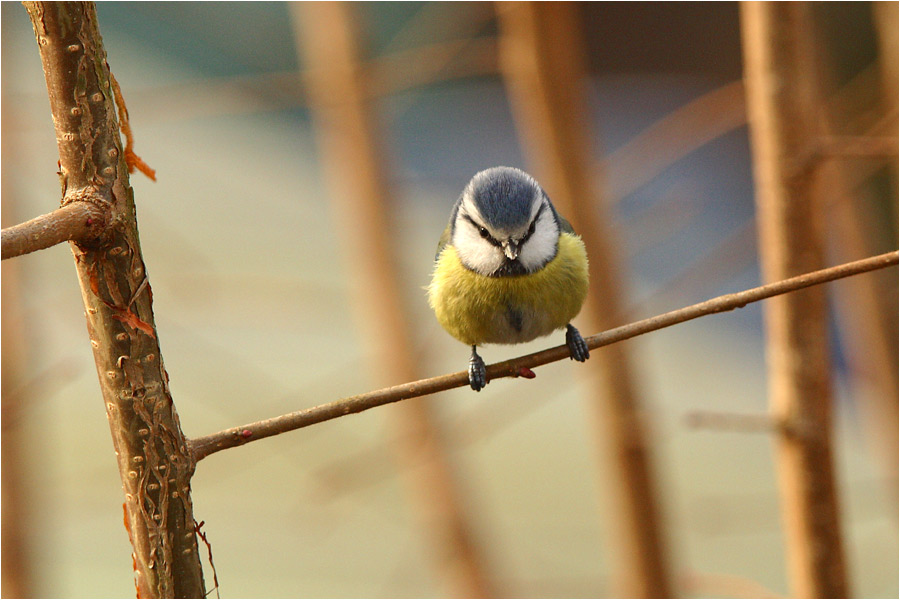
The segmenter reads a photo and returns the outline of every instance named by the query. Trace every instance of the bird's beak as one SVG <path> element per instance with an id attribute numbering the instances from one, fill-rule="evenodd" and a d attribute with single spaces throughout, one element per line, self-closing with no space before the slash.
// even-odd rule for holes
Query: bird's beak
<path id="1" fill-rule="evenodd" d="M 519 243 L 511 239 L 501 243 L 504 254 L 510 260 L 516 260 L 518 256 L 519 252 Z"/>

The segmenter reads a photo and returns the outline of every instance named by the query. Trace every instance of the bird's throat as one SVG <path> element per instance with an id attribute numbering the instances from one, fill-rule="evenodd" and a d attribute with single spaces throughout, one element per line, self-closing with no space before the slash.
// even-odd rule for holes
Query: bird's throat
<path id="1" fill-rule="evenodd" d="M 518 259 L 514 260 L 505 259 L 501 266 L 489 275 L 491 277 L 499 277 L 518 276 L 527 274 L 528 272 L 522 263 Z"/>

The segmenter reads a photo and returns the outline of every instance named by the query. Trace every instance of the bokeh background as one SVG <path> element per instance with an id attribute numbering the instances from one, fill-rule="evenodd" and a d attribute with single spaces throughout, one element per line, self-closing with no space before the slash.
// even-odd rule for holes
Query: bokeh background
<path id="1" fill-rule="evenodd" d="M 97 10 L 109 61 L 127 100 L 138 153 L 157 171 L 158 182 L 133 175 L 141 242 L 153 290 L 158 336 L 186 435 L 197 436 L 388 385 L 365 331 L 344 234 L 326 179 L 306 95 L 290 6 L 282 3 L 102 2 Z M 751 161 L 740 82 L 742 70 L 737 3 L 587 3 L 579 6 L 589 62 L 588 99 L 598 183 L 612 219 L 629 314 L 640 318 L 758 284 Z M 222 597 L 421 597 L 452 595 L 408 488 L 410 461 L 396 461 L 396 407 L 384 407 L 217 454 L 201 462 L 193 481 L 194 511 L 210 539 Z M 22 445 L 4 447 L 4 519 L 11 501 L 27 534 L 20 573 L 30 594 L 51 597 L 131 597 L 133 590 L 129 541 L 122 525 L 122 493 L 84 324 L 82 303 L 69 247 L 63 245 L 3 263 L 3 434 Z M 757 304 L 641 337 L 627 344 L 634 360 L 675 590 L 684 597 L 751 597 L 789 593 L 771 439 L 768 433 L 691 427 L 690 416 L 704 410 L 758 414 L 768 408 L 761 306 Z M 609 499 L 610 472 L 578 366 L 567 361 L 541 367 L 534 381 L 499 380 L 478 395 L 461 388 L 434 397 L 431 407 L 485 572 L 498 596 L 597 597 L 616 593 L 614 514 Z M 436 243 L 461 188 L 477 170 L 500 164 L 529 169 L 497 63 L 495 7 L 489 3 L 354 3 L 363 54 L 381 75 L 374 103 L 391 193 L 390 235 L 420 377 L 464 369 L 469 350 L 440 329 L 424 300 Z M 896 597 L 899 592 L 896 469 L 877 444 L 878 388 L 848 355 L 853 300 L 846 282 L 829 285 L 833 308 L 836 470 L 851 590 L 856 597 Z M 20 3 L 2 2 L 2 215 L 4 227 L 53 209 L 58 204 L 57 152 L 41 66 L 28 16 Z M 846 133 L 860 132 L 884 115 L 878 20 L 871 2 L 817 5 L 835 108 Z M 865 254 L 854 254 L 832 231 L 829 263 L 897 248 L 895 157 L 858 159 L 852 201 L 865 217 Z M 893 269 L 874 278 L 886 305 L 896 374 L 897 274 Z M 481 354 L 490 363 L 562 342 L 552 337 L 521 347 L 487 347 Z M 444 62 L 403 60 L 443 43 L 460 48 Z"/>

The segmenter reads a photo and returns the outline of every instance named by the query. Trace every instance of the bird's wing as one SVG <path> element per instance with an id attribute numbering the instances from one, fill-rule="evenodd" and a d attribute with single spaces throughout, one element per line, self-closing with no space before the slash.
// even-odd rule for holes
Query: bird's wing
<path id="1" fill-rule="evenodd" d="M 453 229 L 453 225 L 455 221 L 463 199 L 462 194 L 456 201 L 453 206 L 448 224 L 440 237 L 435 256 L 435 261 L 439 257 L 445 246 L 450 242 Z"/>
<path id="2" fill-rule="evenodd" d="M 574 230 L 571 224 L 563 217 L 557 213 L 558 221 L 561 233 L 568 233 L 574 235 L 576 235 Z"/>
<path id="3" fill-rule="evenodd" d="M 445 246 L 449 243 L 451 236 L 451 224 L 448 223 L 439 240 L 435 256 L 435 261 L 439 257 Z"/>

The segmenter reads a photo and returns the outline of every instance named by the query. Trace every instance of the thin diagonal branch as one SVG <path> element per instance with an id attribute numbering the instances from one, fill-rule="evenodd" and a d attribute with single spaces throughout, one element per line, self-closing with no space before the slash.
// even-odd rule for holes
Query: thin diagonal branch
<path id="1" fill-rule="evenodd" d="M 73 202 L 51 212 L 37 217 L 26 222 L 2 229 L 2 260 L 19 256 L 47 248 L 66 241 L 83 241 L 97 237 L 106 224 L 106 212 L 99 206 L 90 202 Z"/>
<path id="2" fill-rule="evenodd" d="M 403 384 L 341 399 L 325 404 L 218 432 L 190 440 L 189 445 L 195 463 L 219 451 L 387 404 L 468 385 L 468 374 L 463 371 Z M 894 251 L 883 254 L 809 273 L 736 293 L 719 296 L 703 302 L 611 329 L 586 339 L 589 349 L 595 349 L 704 316 L 733 310 L 765 299 L 862 273 L 897 265 L 900 252 Z M 487 366 L 488 380 L 518 376 L 522 369 L 530 369 L 569 357 L 569 352 L 565 344 Z"/>

